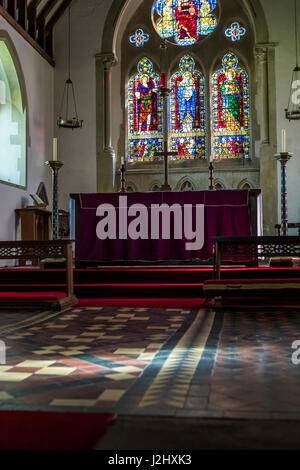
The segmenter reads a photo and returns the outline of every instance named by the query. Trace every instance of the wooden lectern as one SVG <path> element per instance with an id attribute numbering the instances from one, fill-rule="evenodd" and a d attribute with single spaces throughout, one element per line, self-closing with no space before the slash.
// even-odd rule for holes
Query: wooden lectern
<path id="1" fill-rule="evenodd" d="M 17 215 L 19 215 L 21 219 L 21 233 L 22 241 L 50 241 L 50 225 L 52 213 L 44 208 L 34 207 L 30 207 L 16 210 Z"/>
<path id="2" fill-rule="evenodd" d="M 52 213 L 46 209 L 46 204 L 38 203 L 34 206 L 30 206 L 26 208 L 20 209 L 15 210 L 16 214 L 20 217 L 21 223 L 21 237 L 22 241 L 50 241 L 50 235 L 51 219 Z M 31 259 L 33 265 L 39 265 L 40 260 L 36 259 Z M 25 262 L 21 264 L 26 264 Z"/>

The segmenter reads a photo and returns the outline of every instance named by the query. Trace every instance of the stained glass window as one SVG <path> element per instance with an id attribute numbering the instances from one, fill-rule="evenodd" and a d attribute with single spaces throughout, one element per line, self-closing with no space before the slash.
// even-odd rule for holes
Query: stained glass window
<path id="1" fill-rule="evenodd" d="M 132 34 L 129 39 L 131 44 L 135 45 L 137 47 L 143 47 L 146 42 L 148 42 L 150 37 L 149 34 L 145 34 L 143 30 L 142 29 L 138 29 L 133 36 Z"/>
<path id="2" fill-rule="evenodd" d="M 0 143 L 0 180 L 4 182 L 16 185 L 23 187 L 26 186 L 26 110 L 17 72 L 12 56 L 7 46 L 6 41 L 0 39 Z"/>
<path id="3" fill-rule="evenodd" d="M 238 41 L 246 34 L 246 30 L 245 28 L 240 26 L 239 23 L 232 23 L 230 27 L 231 28 L 226 29 L 225 34 L 225 35 L 227 38 L 232 40 L 233 42 Z"/>
<path id="4" fill-rule="evenodd" d="M 179 69 L 171 78 L 171 87 L 172 91 L 170 99 L 170 115 L 169 119 L 170 129 L 170 138 L 169 145 L 172 151 L 178 151 L 178 159 L 190 159 L 205 158 L 205 82 L 203 74 L 195 69 L 195 60 L 186 54 L 181 60 L 179 65 Z"/>
<path id="5" fill-rule="evenodd" d="M 234 54 L 229 52 L 223 58 L 222 62 L 223 68 L 212 75 L 212 154 L 214 158 L 234 158 L 249 157 L 249 149 L 250 145 L 249 134 L 249 85 L 248 76 L 245 70 L 239 66 L 238 58 Z"/>
<path id="6" fill-rule="evenodd" d="M 158 88 L 160 85 L 160 76 L 153 72 L 153 63 L 147 58 L 143 58 L 138 64 L 138 73 L 129 79 L 128 94 L 128 162 L 141 161 L 150 161 L 154 159 L 154 152 L 163 152 L 163 138 L 162 115 L 162 102 L 158 94 Z"/>
<path id="7" fill-rule="evenodd" d="M 202 36 L 206 36 L 215 30 L 217 23 L 216 17 L 212 13 L 217 4 L 217 0 L 155 0 L 152 9 L 152 21 L 157 32 L 162 38 L 167 39 L 178 45 L 184 46 L 191 45 L 197 42 Z"/>

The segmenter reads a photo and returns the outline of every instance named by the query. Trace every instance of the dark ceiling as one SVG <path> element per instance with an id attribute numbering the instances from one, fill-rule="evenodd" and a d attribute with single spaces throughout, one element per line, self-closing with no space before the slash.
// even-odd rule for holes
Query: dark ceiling
<path id="1" fill-rule="evenodd" d="M 53 28 L 73 0 L 0 0 L 0 13 L 33 45 L 36 45 L 38 50 L 45 53 L 46 58 L 53 59 Z"/>

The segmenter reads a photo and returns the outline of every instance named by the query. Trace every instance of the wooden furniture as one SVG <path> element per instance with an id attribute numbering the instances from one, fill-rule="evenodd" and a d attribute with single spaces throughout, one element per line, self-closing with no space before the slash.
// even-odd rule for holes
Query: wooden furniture
<path id="1" fill-rule="evenodd" d="M 48 210 L 35 207 L 29 207 L 22 209 L 16 209 L 16 215 L 20 216 L 21 222 L 21 231 L 22 241 L 50 241 L 50 227 L 51 217 L 52 213 Z"/>
<path id="2" fill-rule="evenodd" d="M 24 261 L 30 259 L 42 259 L 46 258 L 57 259 L 66 258 L 66 297 L 56 300 L 56 304 L 60 309 L 70 307 L 76 305 L 78 302 L 74 294 L 73 265 L 73 260 L 72 245 L 73 241 L 69 240 L 60 240 L 56 241 L 30 241 L 0 242 L 0 260 L 15 260 Z M 34 296 L 25 298 L 19 297 L 14 300 L 10 294 L 10 299 L 3 300 L 3 297 L 0 301 L 0 306 L 23 306 L 27 303 L 30 306 L 34 305 Z M 51 305 L 53 305 L 53 298 L 51 301 Z M 45 301 L 45 306 L 49 299 Z M 18 295 L 21 293 L 18 289 Z"/>
<path id="3" fill-rule="evenodd" d="M 22 209 L 18 209 L 14 212 L 20 217 L 21 223 L 21 237 L 22 241 L 50 241 L 50 235 L 51 219 L 52 213 L 44 208 L 34 207 L 30 207 Z M 25 265 L 27 261 L 32 261 L 33 266 L 39 265 L 41 259 L 37 258 L 31 258 L 27 260 L 21 260 L 20 264 Z"/>
<path id="4" fill-rule="evenodd" d="M 276 257 L 282 258 L 289 257 L 300 257 L 300 238 L 284 236 L 285 237 L 214 237 L 214 279 L 221 280 L 221 264 L 223 259 L 234 259 L 234 261 L 257 262 L 261 259 Z"/>

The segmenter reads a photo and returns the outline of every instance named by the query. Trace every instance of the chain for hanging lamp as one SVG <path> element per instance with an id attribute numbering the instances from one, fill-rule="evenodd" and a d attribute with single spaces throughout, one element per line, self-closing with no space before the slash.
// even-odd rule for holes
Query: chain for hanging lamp
<path id="1" fill-rule="evenodd" d="M 296 90 L 299 88 L 300 78 L 300 70 L 298 58 L 298 35 L 297 0 L 294 0 L 295 12 L 295 43 L 296 61 L 296 65 L 294 69 L 293 68 L 290 90 L 288 106 L 285 110 L 286 119 L 291 120 L 300 120 L 300 103 L 299 94 Z"/>
<path id="2" fill-rule="evenodd" d="M 71 32 L 70 11 L 69 7 L 68 28 L 68 78 L 65 83 L 61 105 L 59 115 L 57 122 L 58 126 L 64 128 L 68 128 L 73 130 L 77 128 L 82 128 L 83 120 L 79 120 L 76 101 L 74 85 L 71 79 Z M 70 105 L 73 101 L 73 115 L 70 114 Z"/>

